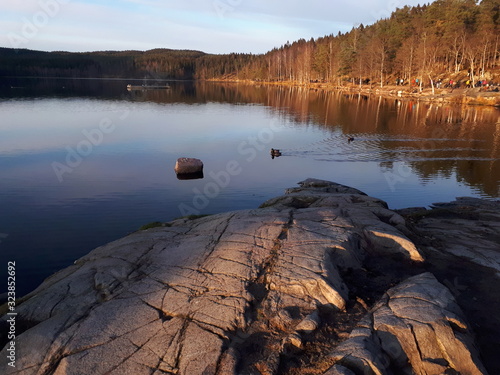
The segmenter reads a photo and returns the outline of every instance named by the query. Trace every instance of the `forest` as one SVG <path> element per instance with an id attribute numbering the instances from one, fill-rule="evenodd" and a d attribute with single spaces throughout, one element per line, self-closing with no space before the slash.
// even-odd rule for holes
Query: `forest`
<path id="1" fill-rule="evenodd" d="M 481 80 L 498 80 L 500 76 L 500 0 L 437 0 L 430 4 L 398 8 L 388 17 L 368 26 L 360 25 L 347 32 L 314 39 L 289 42 L 264 54 L 230 54 L 216 55 L 195 51 L 160 49 L 147 51 L 99 52 L 84 53 L 46 52 L 0 48 L 0 76 L 26 75 L 34 76 L 116 77 L 224 80 L 244 80 L 306 84 L 312 82 L 327 82 L 335 85 L 371 83 L 382 86 L 398 82 L 433 82 L 450 77 L 470 80 L 472 85 Z"/>
<path id="2" fill-rule="evenodd" d="M 162 49 L 157 49 L 146 51 L 109 51 L 78 53 L 62 52 L 46 52 L 18 49 L 0 48 L 0 76 L 70 77 L 87 78 L 93 77 L 110 78 L 137 78 L 160 79 L 193 79 L 195 74 L 196 60 L 206 54 L 198 51 Z"/>

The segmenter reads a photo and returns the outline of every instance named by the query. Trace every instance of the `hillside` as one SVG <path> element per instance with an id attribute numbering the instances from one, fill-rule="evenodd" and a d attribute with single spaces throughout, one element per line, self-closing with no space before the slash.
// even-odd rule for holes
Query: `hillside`
<path id="1" fill-rule="evenodd" d="M 402 79 L 406 82 L 419 79 L 419 82 L 449 78 L 471 80 L 475 84 L 478 79 L 496 80 L 500 77 L 499 34 L 500 12 L 500 0 L 483 0 L 478 4 L 473 0 L 438 0 L 429 5 L 412 7 L 408 6 L 398 9 L 387 19 L 383 19 L 370 26 L 359 25 L 347 33 L 327 36 L 314 40 L 301 40 L 281 46 L 255 59 L 239 70 L 233 72 L 233 78 L 269 81 L 292 81 L 298 83 L 308 83 L 312 81 L 329 82 L 341 85 L 346 82 L 359 83 L 394 84 L 397 78 Z"/>
<path id="2" fill-rule="evenodd" d="M 500 0 L 438 0 L 429 5 L 398 8 L 389 18 L 380 20 L 369 26 L 359 25 L 346 34 L 330 35 L 307 41 L 303 39 L 282 46 L 262 55 L 244 54 L 212 55 L 197 51 L 182 51 L 158 49 L 148 51 L 100 52 L 87 53 L 45 52 L 0 48 L 0 76 L 15 75 L 101 77 L 114 77 L 245 80 L 273 82 L 288 82 L 302 84 L 313 82 L 328 82 L 336 85 L 369 83 L 381 86 L 395 83 L 397 79 L 420 85 L 424 82 L 436 84 L 441 78 L 443 86 L 451 80 L 477 85 L 479 81 L 498 81 L 500 77 Z"/>
<path id="3" fill-rule="evenodd" d="M 46 52 L 18 49 L 0 48 L 0 76 L 29 76 L 58 77 L 121 77 L 175 79 L 193 79 L 196 58 L 206 55 L 202 52 L 185 50 L 157 49 L 146 51 L 109 51 L 78 53 L 60 52 Z"/>

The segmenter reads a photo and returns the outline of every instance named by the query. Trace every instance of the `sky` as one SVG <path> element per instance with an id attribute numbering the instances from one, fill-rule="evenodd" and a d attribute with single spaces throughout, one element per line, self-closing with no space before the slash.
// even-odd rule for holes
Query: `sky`
<path id="1" fill-rule="evenodd" d="M 235 52 L 240 53 L 264 53 L 289 41 L 293 42 L 301 38 L 307 39 L 345 32 L 360 24 L 369 25 L 381 18 L 388 17 L 392 11 L 405 5 L 415 5 L 427 2 L 420 0 L 338 0 L 333 1 L 319 0 L 124 0 L 99 1 L 95 0 L 0 0 L 0 47 L 21 48 L 48 51 L 68 51 L 75 52 L 113 50 L 146 50 L 156 48 L 187 49 L 219 54 Z"/>

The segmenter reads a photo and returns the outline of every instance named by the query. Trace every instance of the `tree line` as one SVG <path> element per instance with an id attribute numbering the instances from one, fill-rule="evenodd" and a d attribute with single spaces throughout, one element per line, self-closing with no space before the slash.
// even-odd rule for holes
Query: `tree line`
<path id="1" fill-rule="evenodd" d="M 439 77 L 466 76 L 473 86 L 479 80 L 490 80 L 500 76 L 500 29 L 500 0 L 437 0 L 430 4 L 398 8 L 388 17 L 368 26 L 358 25 L 349 32 L 307 40 L 301 39 L 292 43 L 287 43 L 264 54 L 232 54 L 214 55 L 196 51 L 181 51 L 162 49 L 146 51 L 101 52 L 87 53 L 41 52 L 0 48 L 0 75 L 25 75 L 101 77 L 137 77 L 187 79 L 221 79 L 289 82 L 305 84 L 311 82 L 327 82 L 338 85 L 348 82 L 359 84 L 368 83 L 382 86 L 388 83 L 413 82 L 421 85 L 424 81 L 434 84 Z"/>
<path id="2" fill-rule="evenodd" d="M 437 0 L 430 5 L 406 6 L 393 12 L 389 18 L 380 20 L 374 24 L 366 27 L 362 24 L 345 33 L 341 33 L 307 41 L 303 39 L 282 46 L 260 56 L 246 56 L 247 64 L 235 62 L 231 73 L 226 67 L 224 72 L 213 71 L 211 76 L 204 75 L 203 78 L 213 78 L 232 77 L 236 79 L 244 79 L 306 83 L 313 81 L 334 83 L 340 85 L 347 81 L 355 83 L 376 83 L 382 86 L 387 83 L 404 82 L 434 82 L 440 76 L 454 77 L 459 73 L 469 78 L 472 84 L 481 79 L 491 79 L 499 76 L 500 20 L 500 0 L 483 0 L 479 3 L 474 0 Z M 197 73 L 204 73 L 210 69 L 197 69 Z"/>
<path id="3" fill-rule="evenodd" d="M 109 51 L 78 53 L 62 52 L 46 52 L 21 49 L 0 48 L 0 76 L 30 76 L 53 77 L 70 77 L 87 78 L 91 77 L 114 78 L 182 79 L 193 79 L 195 72 L 196 59 L 205 55 L 203 52 L 186 50 L 157 49 L 146 51 Z"/>

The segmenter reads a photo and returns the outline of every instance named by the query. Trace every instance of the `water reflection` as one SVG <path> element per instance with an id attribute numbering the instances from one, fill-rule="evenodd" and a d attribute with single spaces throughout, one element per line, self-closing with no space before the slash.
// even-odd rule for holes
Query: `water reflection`
<path id="1" fill-rule="evenodd" d="M 399 161 L 406 162 L 423 181 L 431 180 L 435 176 L 450 176 L 456 172 L 457 179 L 477 188 L 488 196 L 497 197 L 500 177 L 500 138 L 500 109 L 492 107 L 464 106 L 384 99 L 380 97 L 369 98 L 364 95 L 335 93 L 316 90 L 273 88 L 265 104 L 284 110 L 294 118 L 295 123 L 321 127 L 330 130 L 340 126 L 344 135 L 348 135 L 346 143 L 338 139 L 326 139 L 319 144 L 306 146 L 307 154 L 324 160 L 379 161 L 382 170 L 393 170 L 393 163 Z"/>
<path id="2" fill-rule="evenodd" d="M 290 119 L 289 125 L 326 131 L 327 136 L 317 144 L 286 144 L 282 146 L 288 156 L 312 158 L 323 161 L 378 161 L 381 170 L 393 172 L 395 162 L 405 162 L 424 183 L 438 176 L 449 176 L 456 174 L 457 180 L 477 188 L 485 194 L 493 197 L 497 197 L 500 175 L 500 109 L 492 107 L 467 106 L 429 103 L 326 91 L 301 87 L 261 86 L 176 81 L 170 82 L 171 90 L 142 90 L 126 92 L 127 83 L 145 83 L 141 81 L 122 80 L 12 79 L 2 79 L 0 83 L 0 98 L 6 99 L 53 98 L 98 98 L 102 100 L 124 101 L 164 104 L 194 104 L 221 103 L 263 105 Z M 332 137 L 339 129 L 343 137 Z M 74 107 L 67 115 L 72 116 L 75 111 Z M 80 112 L 92 112 L 79 107 Z M 5 137 L 3 144 L 8 143 Z M 28 105 L 36 106 L 35 102 Z"/>
<path id="3" fill-rule="evenodd" d="M 347 135 L 347 143 L 337 137 L 324 139 L 318 144 L 307 145 L 286 154 L 291 155 L 314 157 L 320 160 L 378 161 L 384 171 L 393 171 L 395 161 L 406 162 L 424 183 L 435 177 L 456 175 L 459 181 L 475 187 L 488 196 L 497 197 L 499 193 L 500 167 L 500 109 L 492 107 L 470 106 L 429 103 L 409 100 L 387 99 L 356 94 L 348 94 L 303 88 L 267 87 L 256 87 L 237 85 L 214 85 L 203 84 L 197 89 L 205 93 L 209 90 L 215 91 L 218 100 L 248 103 L 260 103 L 285 113 L 292 118 L 294 124 L 322 128 L 331 132 L 340 127 L 343 135 Z"/>
<path id="4" fill-rule="evenodd" d="M 190 173 L 176 174 L 178 180 L 190 180 L 203 179 L 204 177 L 204 176 L 203 172 L 196 172 L 194 173 Z"/>

